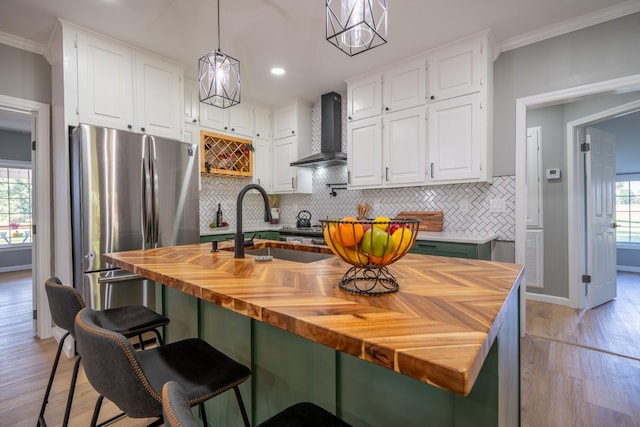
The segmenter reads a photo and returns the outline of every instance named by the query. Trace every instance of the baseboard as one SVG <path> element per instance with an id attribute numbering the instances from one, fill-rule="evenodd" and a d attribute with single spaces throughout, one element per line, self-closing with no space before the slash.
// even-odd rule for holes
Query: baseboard
<path id="1" fill-rule="evenodd" d="M 630 266 L 623 266 L 619 265 L 616 267 L 617 271 L 625 272 L 629 272 L 640 273 L 640 267 Z"/>
<path id="2" fill-rule="evenodd" d="M 553 296 L 541 294 L 526 292 L 525 295 L 526 299 L 529 300 L 542 302 L 561 305 L 567 306 L 571 306 L 568 298 Z"/>
<path id="3" fill-rule="evenodd" d="M 14 266 L 0 267 L 0 273 L 18 271 L 27 270 L 31 270 L 33 265 L 29 264 L 27 265 L 20 265 Z"/>

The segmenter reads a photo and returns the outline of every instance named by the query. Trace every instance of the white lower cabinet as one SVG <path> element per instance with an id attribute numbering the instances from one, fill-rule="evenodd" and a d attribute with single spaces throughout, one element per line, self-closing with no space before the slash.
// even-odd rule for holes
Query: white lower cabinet
<path id="1" fill-rule="evenodd" d="M 486 132 L 483 131 L 482 118 L 486 113 L 483 109 L 480 94 L 474 94 L 435 103 L 429 105 L 429 134 L 428 139 L 429 181 L 434 183 L 479 181 L 485 179 L 486 167 L 482 162 L 483 152 L 486 148 Z"/>
<path id="2" fill-rule="evenodd" d="M 312 170 L 308 168 L 291 167 L 290 163 L 298 159 L 298 143 L 296 135 L 291 137 L 277 139 L 273 141 L 272 153 L 273 157 L 272 183 L 273 193 L 312 193 Z"/>

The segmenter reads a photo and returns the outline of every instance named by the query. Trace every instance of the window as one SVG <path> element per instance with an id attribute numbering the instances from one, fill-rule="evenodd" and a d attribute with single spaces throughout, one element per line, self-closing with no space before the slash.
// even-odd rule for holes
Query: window
<path id="1" fill-rule="evenodd" d="M 31 231 L 32 215 L 32 204 L 31 200 L 32 188 L 32 172 L 29 165 L 8 167 L 0 165 L 0 247 L 6 247 L 10 245 L 30 244 L 32 241 Z"/>
<path id="2" fill-rule="evenodd" d="M 616 240 L 620 243 L 636 243 L 640 244 L 640 178 L 629 180 L 620 180 L 619 176 L 616 185 L 616 222 L 617 226 L 616 233 Z"/>

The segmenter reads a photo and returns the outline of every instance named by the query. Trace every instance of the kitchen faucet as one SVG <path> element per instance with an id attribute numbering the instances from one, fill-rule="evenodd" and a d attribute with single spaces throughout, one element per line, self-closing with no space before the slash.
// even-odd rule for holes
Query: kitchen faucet
<path id="1" fill-rule="evenodd" d="M 237 216 L 236 221 L 236 227 L 234 251 L 234 258 L 244 258 L 244 234 L 242 230 L 242 204 L 244 196 L 249 190 L 254 189 L 258 190 L 261 194 L 264 200 L 265 207 L 264 218 L 265 222 L 271 222 L 270 203 L 266 192 L 260 185 L 254 184 L 248 184 L 242 189 L 238 195 L 236 212 Z"/>

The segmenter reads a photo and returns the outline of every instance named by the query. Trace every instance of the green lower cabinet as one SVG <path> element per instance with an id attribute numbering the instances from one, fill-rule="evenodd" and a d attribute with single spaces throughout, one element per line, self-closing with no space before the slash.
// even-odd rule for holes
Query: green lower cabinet
<path id="1" fill-rule="evenodd" d="M 410 250 L 410 253 L 429 255 L 444 256 L 461 258 L 487 260 L 491 260 L 491 242 L 487 242 L 482 244 L 445 242 L 421 240 L 416 240 L 413 246 Z"/>
<path id="2" fill-rule="evenodd" d="M 234 240 L 235 234 L 236 233 L 225 233 L 227 234 L 208 235 L 204 235 L 200 236 L 200 243 L 204 243 L 214 241 L 219 241 L 217 242 L 229 240 L 230 241 Z"/>
<path id="3" fill-rule="evenodd" d="M 255 238 L 269 240 L 279 240 L 281 234 L 277 231 L 273 231 L 269 230 L 268 231 L 246 232 L 244 234 L 246 239 L 251 239 L 255 234 Z M 235 237 L 235 233 L 224 233 L 226 234 L 208 235 L 204 235 L 200 236 L 200 243 L 204 243 L 214 241 L 233 241 Z"/>

